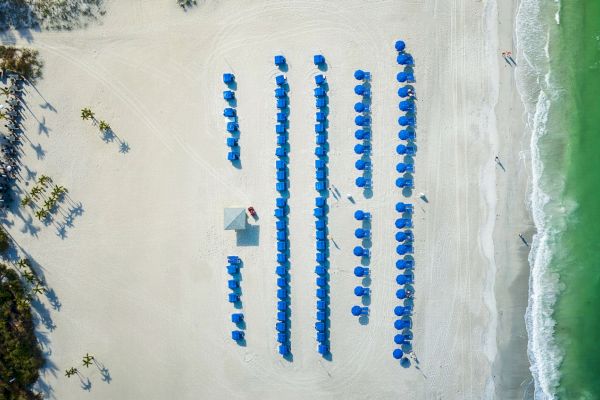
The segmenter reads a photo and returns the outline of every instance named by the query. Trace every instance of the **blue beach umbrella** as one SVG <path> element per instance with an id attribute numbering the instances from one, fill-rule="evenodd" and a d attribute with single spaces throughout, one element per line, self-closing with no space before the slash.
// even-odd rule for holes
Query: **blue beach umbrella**
<path id="1" fill-rule="evenodd" d="M 354 135 L 357 140 L 363 140 L 368 137 L 368 132 L 362 129 L 359 129 L 355 131 L 355 135 Z"/>
<path id="2" fill-rule="evenodd" d="M 356 104 L 355 102 L 354 108 L 355 112 L 362 112 L 364 111 L 366 107 L 365 106 L 362 102 L 357 102 Z"/>
<path id="3" fill-rule="evenodd" d="M 402 83 L 407 81 L 407 75 L 409 75 L 405 72 L 402 71 L 398 73 L 396 77 L 397 81 Z"/>
<path id="4" fill-rule="evenodd" d="M 364 249 L 362 247 L 358 246 L 355 246 L 353 250 L 353 254 L 356 256 L 362 256 L 364 253 Z"/>
<path id="5" fill-rule="evenodd" d="M 401 229 L 409 226 L 410 224 L 410 219 L 402 218 L 400 218 L 396 220 L 395 223 L 396 228 Z"/>
<path id="6" fill-rule="evenodd" d="M 395 44 L 395 49 L 399 52 L 400 52 L 404 51 L 405 47 L 405 42 L 401 40 L 397 40 Z"/>
<path id="7" fill-rule="evenodd" d="M 402 172 L 406 172 L 407 168 L 407 164 L 403 163 L 398 163 L 396 167 L 397 172 L 404 173 Z"/>
<path id="8" fill-rule="evenodd" d="M 365 87 L 362 85 L 356 85 L 354 89 L 355 94 L 359 95 L 363 95 L 365 92 Z"/>
<path id="9" fill-rule="evenodd" d="M 360 239 L 365 237 L 367 235 L 367 231 L 361 228 L 357 228 L 355 231 L 355 237 Z"/>
<path id="10" fill-rule="evenodd" d="M 355 167 L 356 169 L 361 171 L 366 169 L 368 167 L 369 163 L 361 159 L 360 159 L 355 162 Z"/>
<path id="11" fill-rule="evenodd" d="M 398 96 L 404 98 L 410 96 L 411 92 L 413 88 L 412 87 L 407 85 L 408 86 L 403 86 L 398 89 Z"/>
<path id="12" fill-rule="evenodd" d="M 415 125 L 415 121 L 413 117 L 404 116 L 400 116 L 398 120 L 399 125 L 404 126 L 413 126 Z"/>
<path id="13" fill-rule="evenodd" d="M 405 283 L 409 283 L 413 280 L 411 278 L 405 275 L 399 274 L 396 279 L 397 284 L 402 285 L 407 284 Z"/>
<path id="14" fill-rule="evenodd" d="M 396 148 L 396 152 L 401 155 L 402 155 L 406 154 L 407 150 L 405 145 L 401 144 L 399 144 Z"/>
<path id="15" fill-rule="evenodd" d="M 407 239 L 407 235 L 404 232 L 400 231 L 396 233 L 395 236 L 396 241 L 401 242 L 405 241 Z"/>
<path id="16" fill-rule="evenodd" d="M 363 220 L 365 216 L 365 213 L 361 210 L 356 210 L 354 214 L 354 218 L 357 220 Z"/>
<path id="17" fill-rule="evenodd" d="M 402 202 L 398 202 L 395 207 L 396 211 L 399 212 L 405 212 L 407 209 L 407 204 L 406 204 Z"/>
<path id="18" fill-rule="evenodd" d="M 403 344 L 405 341 L 405 336 L 401 334 L 396 334 L 394 337 L 394 343 L 399 344 Z"/>
<path id="19" fill-rule="evenodd" d="M 410 246 L 404 245 L 398 245 L 396 249 L 397 254 L 402 255 L 403 255 L 409 252 L 410 250 Z"/>
<path id="20" fill-rule="evenodd" d="M 405 299 L 407 296 L 406 290 L 404 289 L 400 289 L 396 291 L 396 297 L 399 299 Z"/>
<path id="21" fill-rule="evenodd" d="M 354 78 L 358 80 L 363 80 L 365 77 L 365 72 L 359 69 L 354 72 Z"/>
<path id="22" fill-rule="evenodd" d="M 401 359 L 403 357 L 403 353 L 401 349 L 395 349 L 392 354 L 395 359 Z"/>
<path id="23" fill-rule="evenodd" d="M 368 181 L 366 178 L 362 177 L 357 177 L 355 181 L 357 187 L 363 187 L 367 186 L 368 182 Z"/>
<path id="24" fill-rule="evenodd" d="M 399 103 L 399 109 L 402 111 L 409 111 L 414 110 L 415 104 L 413 101 L 408 100 L 404 100 Z"/>
<path id="25" fill-rule="evenodd" d="M 357 154 L 363 154 L 368 148 L 368 146 L 361 144 L 356 144 L 354 147 L 354 152 Z"/>

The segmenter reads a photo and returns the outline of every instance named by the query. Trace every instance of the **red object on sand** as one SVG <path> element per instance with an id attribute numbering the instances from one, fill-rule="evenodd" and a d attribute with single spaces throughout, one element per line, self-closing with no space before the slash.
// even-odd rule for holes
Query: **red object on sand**
<path id="1" fill-rule="evenodd" d="M 255 209 L 251 206 L 249 207 L 248 208 L 248 212 L 249 212 L 251 216 L 256 217 L 257 214 L 256 213 Z"/>

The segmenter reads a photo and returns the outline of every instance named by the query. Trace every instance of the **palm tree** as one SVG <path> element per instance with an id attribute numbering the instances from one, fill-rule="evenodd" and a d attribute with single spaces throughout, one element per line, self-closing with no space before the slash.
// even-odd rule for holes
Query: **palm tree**
<path id="1" fill-rule="evenodd" d="M 102 119 L 99 123 L 99 128 L 101 132 L 107 131 L 111 129 L 110 125 L 105 121 L 103 120 Z"/>
<path id="2" fill-rule="evenodd" d="M 65 371 L 65 375 L 66 377 L 70 377 L 75 374 L 78 374 L 78 372 L 77 368 L 71 367 Z"/>
<path id="3" fill-rule="evenodd" d="M 32 267 L 28 258 L 23 258 L 25 259 L 19 259 L 19 261 L 17 263 L 18 267 L 19 267 L 22 269 L 29 269 Z"/>
<path id="4" fill-rule="evenodd" d="M 28 195 L 24 195 L 26 196 L 22 198 L 20 203 L 22 207 L 24 207 L 30 204 L 31 204 L 32 198 Z"/>
<path id="5" fill-rule="evenodd" d="M 36 278 L 36 277 L 31 271 L 27 271 L 23 273 L 23 276 L 29 284 L 33 284 L 35 282 Z"/>
<path id="6" fill-rule="evenodd" d="M 31 290 L 35 293 L 38 294 L 43 294 L 46 290 L 47 289 L 38 284 Z"/>
<path id="7" fill-rule="evenodd" d="M 32 198 L 36 200 L 40 198 L 37 196 L 43 192 L 42 188 L 36 185 L 30 190 L 30 194 Z"/>
<path id="8" fill-rule="evenodd" d="M 90 355 L 88 354 L 90 353 L 86 353 L 86 354 L 83 358 L 83 364 L 85 367 L 89 367 L 92 363 L 93 359 L 94 361 L 94 356 Z"/>
<path id="9" fill-rule="evenodd" d="M 0 120 L 5 119 L 6 119 L 6 115 L 5 114 L 0 112 Z"/>
<path id="10" fill-rule="evenodd" d="M 10 94 L 10 89 L 7 87 L 2 87 L 0 90 L 2 94 L 2 95 L 7 96 L 11 95 Z"/>
<path id="11" fill-rule="evenodd" d="M 52 180 L 49 176 L 43 175 L 42 174 L 38 180 L 38 183 L 45 187 L 47 186 L 47 184 L 52 182 Z"/>
<path id="12" fill-rule="evenodd" d="M 41 209 L 37 211 L 36 210 L 35 216 L 41 221 L 43 221 L 49 214 L 49 212 L 45 209 Z"/>
<path id="13" fill-rule="evenodd" d="M 81 116 L 83 120 L 94 119 L 94 114 L 90 108 L 83 108 L 81 111 Z"/>

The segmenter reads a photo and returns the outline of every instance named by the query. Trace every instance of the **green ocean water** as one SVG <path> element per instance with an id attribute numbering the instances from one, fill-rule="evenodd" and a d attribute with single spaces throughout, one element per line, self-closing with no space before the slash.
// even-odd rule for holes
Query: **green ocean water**
<path id="1" fill-rule="evenodd" d="M 559 275 L 560 290 L 554 310 L 556 344 L 562 356 L 562 361 L 558 367 L 559 375 L 556 397 L 560 399 L 600 399 L 600 0 L 562 0 L 560 4 L 560 22 L 554 29 L 554 40 L 550 40 L 550 65 L 554 81 L 559 83 L 561 89 L 553 104 L 548 120 L 556 135 L 561 134 L 566 139 L 559 142 L 562 146 L 560 166 L 567 168 L 561 193 L 553 193 L 561 199 L 553 199 L 566 208 L 565 217 L 560 231 L 551 244 L 553 257 L 549 267 Z M 541 149 L 541 159 L 545 165 L 551 165 L 557 155 L 556 148 L 546 154 Z M 553 167 L 548 167 L 544 178 L 545 182 L 552 179 Z"/>

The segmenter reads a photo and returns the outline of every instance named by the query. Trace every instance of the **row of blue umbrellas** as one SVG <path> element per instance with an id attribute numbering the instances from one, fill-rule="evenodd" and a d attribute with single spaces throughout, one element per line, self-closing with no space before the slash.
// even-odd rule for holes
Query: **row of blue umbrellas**
<path id="1" fill-rule="evenodd" d="M 287 190 L 288 178 L 287 173 L 288 169 L 287 148 L 288 135 L 287 134 L 288 110 L 287 81 L 285 76 L 280 74 L 275 77 L 276 87 L 275 94 L 277 113 L 275 130 L 277 141 L 276 153 L 277 159 L 275 164 L 276 170 L 276 188 L 280 197 L 276 198 L 275 205 L 276 228 L 277 260 L 276 274 L 277 278 L 277 321 L 275 326 L 277 338 L 279 344 L 278 351 L 284 357 L 290 354 L 289 318 L 290 312 L 288 270 L 289 253 L 288 248 Z M 285 58 L 281 56 L 275 56 L 275 64 L 280 67 L 285 66 Z"/>
<path id="2" fill-rule="evenodd" d="M 240 155 L 240 149 L 238 145 L 238 139 L 235 135 L 239 130 L 239 126 L 237 120 L 237 115 L 235 107 L 225 107 L 223 114 L 228 120 L 226 127 L 227 132 L 232 135 L 226 139 L 226 144 L 229 149 L 227 156 L 227 159 L 232 162 L 239 159 Z M 235 76 L 231 73 L 223 73 L 223 83 L 230 89 L 235 83 Z M 235 91 L 227 89 L 223 93 L 223 98 L 231 105 L 233 105 L 235 100 Z"/>
<path id="3" fill-rule="evenodd" d="M 412 269 L 414 265 L 414 261 L 410 255 L 413 251 L 413 244 L 414 238 L 412 230 L 412 219 L 413 207 L 410 203 L 398 202 L 394 208 L 401 216 L 394 221 L 397 231 L 394 236 L 397 243 L 396 252 L 401 258 L 396 261 L 396 266 L 401 272 L 396 278 L 396 283 L 399 287 L 396 293 L 397 299 L 403 301 L 412 297 L 412 288 L 413 278 Z M 402 365 L 410 365 L 409 360 L 405 357 L 405 353 L 411 351 L 412 334 L 410 330 L 411 324 L 412 304 L 397 305 L 394 310 L 394 315 L 398 318 L 393 325 L 398 332 L 394 337 L 394 343 L 397 347 L 392 352 L 393 358 L 399 360 Z M 405 113 L 397 121 L 402 128 L 398 134 L 399 139 L 405 141 L 412 141 L 415 137 L 415 124 L 414 113 L 415 109 L 414 88 L 406 84 L 397 91 L 401 99 L 398 105 L 399 110 Z M 411 161 L 407 162 L 406 156 L 413 156 L 416 152 L 415 146 L 409 143 L 397 145 L 396 152 L 405 159 L 396 165 L 396 171 L 404 175 L 396 179 L 395 185 L 399 188 L 414 188 L 414 182 L 410 174 L 414 173 L 414 166 Z M 412 56 L 405 51 L 406 43 L 400 40 L 395 43 L 395 48 L 398 52 L 397 59 L 398 64 L 405 66 L 405 70 L 397 74 L 397 80 L 401 83 L 409 83 L 415 81 L 412 69 L 414 62 Z"/>
<path id="4" fill-rule="evenodd" d="M 355 132 L 355 139 L 359 141 L 354 148 L 354 152 L 361 157 L 355 163 L 355 168 L 361 175 L 356 178 L 355 183 L 358 188 L 369 189 L 372 185 L 372 181 L 370 177 L 371 164 L 370 157 L 371 122 L 370 113 L 370 109 L 368 101 L 370 97 L 370 90 L 368 84 L 371 78 L 370 73 L 359 69 L 354 72 L 354 78 L 362 83 L 355 86 L 354 90 L 355 94 L 361 96 L 361 100 L 354 105 L 354 110 L 357 114 L 355 117 L 355 124 L 358 128 Z"/>
<path id="5" fill-rule="evenodd" d="M 241 264 L 241 259 L 237 256 L 231 255 L 227 257 L 228 263 L 227 267 L 227 272 L 231 275 L 232 279 L 228 280 L 228 287 L 231 291 L 228 297 L 229 302 L 237 306 L 241 306 L 240 294 L 241 292 L 239 276 Z M 238 343 L 244 340 L 245 333 L 241 329 L 243 325 L 244 317 L 243 313 L 239 312 L 231 313 L 231 321 L 235 324 L 237 329 L 232 330 L 231 335 L 232 339 Z"/>
<path id="6" fill-rule="evenodd" d="M 315 115 L 315 122 L 316 146 L 315 153 L 316 157 L 315 164 L 315 187 L 316 193 L 314 214 L 315 220 L 316 258 L 317 264 L 315 268 L 316 280 L 316 318 L 315 327 L 318 353 L 324 356 L 330 354 L 329 331 L 330 326 L 329 317 L 328 264 L 328 240 L 327 215 L 328 211 L 327 198 L 322 195 L 327 189 L 327 154 L 328 150 L 326 133 L 327 123 L 327 113 L 324 107 L 320 107 L 319 104 L 327 104 L 327 88 L 325 75 L 320 74 L 315 77 L 316 88 L 314 89 L 317 111 Z M 319 67 L 324 64 L 324 57 L 320 55 L 314 55 L 314 64 Z M 320 99 L 326 101 L 320 103 Z"/>
<path id="7" fill-rule="evenodd" d="M 369 240 L 371 237 L 371 231 L 370 227 L 371 213 L 359 209 L 354 212 L 354 219 L 362 224 L 354 230 L 354 237 L 362 241 Z M 361 259 L 361 262 L 369 258 L 370 256 L 370 250 L 367 248 L 361 245 L 354 247 L 353 254 Z M 354 288 L 354 295 L 363 299 L 366 296 L 370 296 L 370 288 L 364 285 L 365 281 L 363 281 L 363 285 L 359 285 Z M 369 307 L 356 305 L 351 308 L 351 314 L 357 317 L 368 316 L 369 312 Z M 370 274 L 370 269 L 362 265 L 354 267 L 354 275 L 358 278 L 367 278 Z"/>

